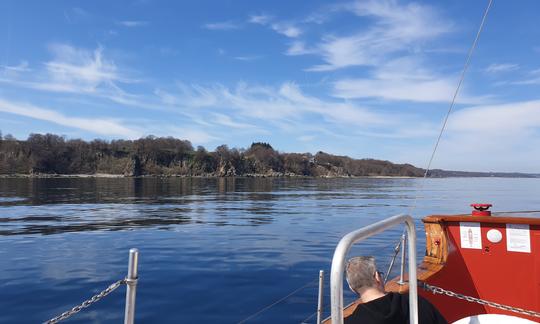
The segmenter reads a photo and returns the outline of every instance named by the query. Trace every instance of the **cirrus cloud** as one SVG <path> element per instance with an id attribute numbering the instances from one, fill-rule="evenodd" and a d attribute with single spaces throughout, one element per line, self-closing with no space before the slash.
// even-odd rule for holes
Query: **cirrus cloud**
<path id="1" fill-rule="evenodd" d="M 122 122 L 107 118 L 94 118 L 70 117 L 53 110 L 25 103 L 15 102 L 8 101 L 0 98 L 0 111 L 26 117 L 50 122 L 64 126 L 92 132 L 96 134 L 110 136 L 121 136 L 129 138 L 138 138 L 142 133 L 128 127 L 122 125 Z"/>
<path id="2" fill-rule="evenodd" d="M 311 47 L 315 50 L 304 54 L 314 54 L 321 57 L 325 63 L 312 66 L 308 71 L 331 71 L 353 66 L 372 66 L 384 62 L 391 55 L 409 51 L 409 50 L 437 37 L 450 32 L 453 28 L 451 23 L 444 19 L 432 8 L 426 5 L 421 5 L 416 3 L 400 4 L 396 1 L 389 0 L 373 1 L 358 1 L 338 6 L 334 9 L 351 12 L 361 18 L 367 17 L 376 20 L 368 29 L 363 28 L 356 32 L 346 35 L 340 35 L 328 34 L 323 37 L 322 41 Z"/>

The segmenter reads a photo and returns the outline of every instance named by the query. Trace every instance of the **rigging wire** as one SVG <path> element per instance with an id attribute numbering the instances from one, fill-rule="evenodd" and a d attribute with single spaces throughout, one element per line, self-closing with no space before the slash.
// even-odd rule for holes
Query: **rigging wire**
<path id="1" fill-rule="evenodd" d="M 535 213 L 540 213 L 540 210 L 525 210 L 521 211 L 504 211 L 492 212 L 493 215 L 497 215 L 514 214 L 518 214 Z"/>
<path id="2" fill-rule="evenodd" d="M 483 16 L 475 38 L 468 52 L 465 63 L 462 70 L 459 81 L 456 88 L 454 93 L 449 107 L 444 119 L 443 124 L 440 131 L 436 141 L 427 166 L 424 173 L 423 180 L 420 184 L 419 192 L 422 190 L 428 175 L 430 169 L 441 139 L 444 132 L 446 128 L 449 117 L 455 105 L 456 100 L 462 85 L 466 73 L 470 64 L 471 59 L 474 52 L 477 46 L 477 44 L 484 27 L 486 19 L 493 2 L 493 0 L 489 0 L 488 4 L 483 14 Z M 416 207 L 417 202 L 418 198 L 418 192 L 414 200 L 409 213 L 411 213 Z"/>
<path id="3" fill-rule="evenodd" d="M 314 317 L 317 313 L 317 311 L 313 313 L 306 318 L 302 321 L 301 320 L 300 324 L 308 324 L 308 320 L 309 320 Z"/>
<path id="4" fill-rule="evenodd" d="M 266 311 L 267 310 L 280 303 L 299 292 L 317 282 L 318 282 L 319 278 L 318 278 L 314 280 L 313 280 L 293 291 L 287 295 L 272 303 L 266 306 L 258 311 L 238 322 L 236 323 L 239 324 L 244 323 L 253 318 Z"/>
<path id="5" fill-rule="evenodd" d="M 470 63 L 473 54 L 477 46 L 479 39 L 484 27 L 487 16 L 492 6 L 493 0 L 489 0 L 488 4 L 484 12 L 474 40 L 468 52 L 459 80 L 443 122 L 443 124 L 438 135 L 426 168 L 423 177 L 408 213 L 411 214 L 416 208 L 419 195 L 423 189 L 429 172 L 437 150 L 439 146 L 442 136 L 446 128 L 449 117 L 455 105 L 456 100 L 460 90 Z M 387 272 L 390 273 L 393 262 Z M 403 235 L 405 232 L 405 227 L 403 230 Z M 404 249 L 405 245 L 400 247 Z"/>
<path id="6" fill-rule="evenodd" d="M 460 78 L 452 98 L 450 105 L 446 114 L 440 131 L 436 141 L 426 169 L 418 193 L 423 187 L 425 182 L 438 147 L 443 134 L 446 128 L 447 123 L 454 106 L 466 73 L 470 64 L 471 59 L 478 42 L 479 38 L 484 26 L 488 14 L 494 0 L 489 0 L 488 4 L 485 10 L 475 38 L 468 52 L 466 60 L 460 76 Z M 295 294 L 313 284 L 318 279 L 308 283 L 305 285 L 295 290 L 286 296 L 261 309 L 255 313 L 238 322 L 238 324 L 244 323 L 285 300 Z M 418 198 L 418 194 L 417 192 L 409 213 L 411 213 L 415 209 Z M 311 318 L 317 313 L 313 313 L 301 322 L 304 323 Z"/>
<path id="7" fill-rule="evenodd" d="M 273 307 L 289 298 L 303 290 L 315 284 L 319 279 L 319 278 L 306 283 L 305 285 L 298 288 L 287 295 L 268 305 L 262 308 L 256 312 L 251 315 L 236 323 L 239 324 L 244 323 L 252 319 Z M 388 256 L 388 257 L 392 256 L 395 252 L 396 246 L 395 248 L 395 243 L 391 242 L 382 246 L 377 249 L 382 250 L 387 249 L 391 247 L 393 248 L 392 252 Z M 299 323 L 303 324 L 307 324 L 309 320 L 317 314 L 317 312 L 314 312 L 307 317 Z M 384 255 L 385 258 L 388 255 Z"/>

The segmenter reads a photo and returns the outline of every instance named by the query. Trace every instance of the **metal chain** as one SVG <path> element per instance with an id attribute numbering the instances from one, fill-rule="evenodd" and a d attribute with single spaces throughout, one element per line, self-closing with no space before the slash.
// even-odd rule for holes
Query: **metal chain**
<path id="1" fill-rule="evenodd" d="M 126 283 L 126 279 L 122 279 L 115 282 L 99 293 L 93 296 L 89 299 L 67 311 L 43 323 L 46 324 L 54 324 L 66 319 L 79 312 L 83 309 L 86 308 L 100 300 L 112 292 L 120 286 Z"/>
<path id="2" fill-rule="evenodd" d="M 427 284 L 428 283 L 419 282 L 424 289 L 433 293 L 434 294 L 440 294 L 456 298 L 470 302 L 476 303 L 498 309 L 530 316 L 540 318 L 540 313 L 533 311 L 510 306 L 497 303 L 465 295 L 447 290 L 440 287 L 435 286 Z"/>

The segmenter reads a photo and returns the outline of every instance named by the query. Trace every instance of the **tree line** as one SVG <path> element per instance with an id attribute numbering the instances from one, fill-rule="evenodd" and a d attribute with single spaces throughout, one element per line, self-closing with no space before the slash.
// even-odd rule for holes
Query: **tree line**
<path id="1" fill-rule="evenodd" d="M 135 140 L 116 140 L 108 141 L 97 139 L 90 141 L 78 139 L 70 139 L 54 134 L 30 134 L 26 140 L 19 140 L 10 135 L 2 136 L 0 132 L 0 174 L 30 174 L 34 175 L 47 174 L 114 174 L 128 176 L 159 175 L 166 176 L 295 176 L 334 177 L 361 176 L 405 176 L 418 177 L 423 175 L 423 170 L 408 164 L 395 164 L 388 161 L 369 159 L 355 159 L 345 156 L 337 156 L 322 152 L 314 153 L 284 153 L 275 151 L 269 143 L 256 142 L 246 149 L 229 148 L 226 144 L 219 146 L 213 151 L 208 151 L 202 146 L 194 148 L 190 141 L 167 137 L 149 136 Z"/>

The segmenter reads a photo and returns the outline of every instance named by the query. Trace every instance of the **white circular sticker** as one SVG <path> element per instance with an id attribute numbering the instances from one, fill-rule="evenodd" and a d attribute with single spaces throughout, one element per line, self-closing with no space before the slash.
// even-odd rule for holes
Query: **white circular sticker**
<path id="1" fill-rule="evenodd" d="M 495 243 L 499 243 L 502 239 L 502 234 L 499 230 L 495 229 L 492 229 L 487 232 L 487 238 L 490 242 Z"/>

